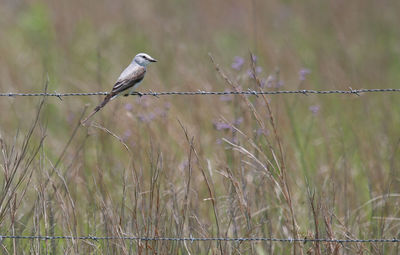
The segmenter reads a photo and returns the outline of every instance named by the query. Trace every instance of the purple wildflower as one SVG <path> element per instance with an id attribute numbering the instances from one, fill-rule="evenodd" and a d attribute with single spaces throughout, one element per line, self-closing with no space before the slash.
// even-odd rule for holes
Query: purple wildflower
<path id="1" fill-rule="evenodd" d="M 257 61 L 257 56 L 253 54 L 251 54 L 251 58 L 254 63 Z"/>
<path id="2" fill-rule="evenodd" d="M 151 100 L 148 99 L 151 97 L 138 97 L 137 101 L 135 102 L 138 104 L 142 106 L 147 108 L 148 107 L 151 105 Z"/>
<path id="3" fill-rule="evenodd" d="M 238 144 L 239 140 L 237 136 L 234 137 L 230 139 L 227 139 L 234 144 Z"/>
<path id="4" fill-rule="evenodd" d="M 220 101 L 232 101 L 233 99 L 232 95 L 221 95 L 220 97 Z"/>
<path id="5" fill-rule="evenodd" d="M 252 79 L 254 79 L 255 78 L 253 73 L 252 70 L 248 69 L 247 72 L 248 76 Z"/>
<path id="6" fill-rule="evenodd" d="M 244 63 L 244 59 L 242 57 L 236 56 L 234 57 L 234 61 L 231 66 L 231 67 L 236 70 L 239 71 Z"/>
<path id="7" fill-rule="evenodd" d="M 228 124 L 224 122 L 215 121 L 214 124 L 213 122 L 215 128 L 218 130 L 226 130 L 231 129 L 231 126 Z"/>
<path id="8" fill-rule="evenodd" d="M 257 134 L 255 135 L 259 136 L 263 135 L 268 136 L 269 134 L 269 130 L 261 128 L 259 128 L 253 131 Z"/>
<path id="9" fill-rule="evenodd" d="M 240 117 L 236 119 L 236 120 L 232 123 L 236 126 L 240 125 L 243 121 L 243 117 Z"/>
<path id="10" fill-rule="evenodd" d="M 307 69 L 308 68 L 304 68 L 300 70 L 299 73 L 299 77 L 300 81 L 304 81 L 305 80 L 307 75 L 311 73 L 311 70 Z"/>
<path id="11" fill-rule="evenodd" d="M 179 165 L 178 168 L 183 170 L 188 167 L 189 163 L 187 160 L 183 160 Z"/>
<path id="12" fill-rule="evenodd" d="M 151 122 L 156 116 L 157 115 L 151 112 L 147 114 L 140 114 L 138 115 L 139 121 L 146 123 Z"/>
<path id="13" fill-rule="evenodd" d="M 313 105 L 309 107 L 309 110 L 313 113 L 311 114 L 315 115 L 319 112 L 320 108 L 320 105 Z"/>
<path id="14" fill-rule="evenodd" d="M 274 87 L 279 88 L 285 85 L 284 84 L 284 83 L 281 79 L 276 85 L 276 86 Z"/>
<path id="15" fill-rule="evenodd" d="M 156 108 L 154 111 L 154 117 L 157 117 L 158 116 L 162 118 L 166 118 L 168 114 L 169 110 L 168 108 Z"/>
<path id="16" fill-rule="evenodd" d="M 247 69 L 247 74 L 248 74 L 250 78 L 254 79 L 255 77 L 253 73 L 253 70 L 249 69 L 248 71 Z M 258 74 L 262 72 L 262 67 L 258 66 L 255 68 L 256 75 L 257 74 Z"/>
<path id="17" fill-rule="evenodd" d="M 219 97 L 220 101 L 232 101 L 233 100 L 233 96 L 231 95 L 222 95 Z"/>
<path id="18" fill-rule="evenodd" d="M 243 121 L 243 117 L 238 117 L 240 118 L 235 119 L 232 124 L 227 123 L 220 121 L 214 121 L 213 123 L 214 127 L 218 130 L 232 130 L 233 128 L 232 125 L 233 125 L 236 126 L 240 125 Z"/>
<path id="19" fill-rule="evenodd" d="M 125 104 L 125 108 L 124 106 L 125 110 L 130 111 L 133 109 L 133 105 L 130 103 Z"/>
<path id="20" fill-rule="evenodd" d="M 265 82 L 267 87 L 269 88 L 273 87 L 273 84 L 275 80 L 275 76 L 273 75 L 269 75 L 266 80 Z"/>
<path id="21" fill-rule="evenodd" d="M 123 140 L 125 140 L 131 136 L 132 134 L 132 132 L 130 130 L 126 130 L 123 135 Z"/>
<path id="22" fill-rule="evenodd" d="M 261 88 L 264 88 L 267 83 L 266 84 L 266 79 L 262 79 L 261 78 L 260 83 Z"/>
<path id="23" fill-rule="evenodd" d="M 167 111 L 170 110 L 171 106 L 171 103 L 170 102 L 166 102 L 164 105 L 164 106 Z"/>

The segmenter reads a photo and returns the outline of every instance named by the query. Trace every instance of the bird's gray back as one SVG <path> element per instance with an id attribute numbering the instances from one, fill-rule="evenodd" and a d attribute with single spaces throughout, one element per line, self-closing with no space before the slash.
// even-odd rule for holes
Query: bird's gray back
<path id="1" fill-rule="evenodd" d="M 135 64 L 131 64 L 123 71 L 114 86 L 112 90 L 112 94 L 117 94 L 121 92 L 130 88 L 136 84 L 142 81 L 146 72 L 146 67 Z"/>
<path id="2" fill-rule="evenodd" d="M 136 76 L 141 75 L 141 74 L 146 72 L 146 67 L 133 63 L 132 63 L 122 72 L 117 80 L 117 82 L 122 80 L 131 79 Z"/>

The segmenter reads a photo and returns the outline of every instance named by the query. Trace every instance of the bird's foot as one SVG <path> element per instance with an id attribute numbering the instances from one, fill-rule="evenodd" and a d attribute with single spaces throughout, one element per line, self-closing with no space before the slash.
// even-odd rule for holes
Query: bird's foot
<path id="1" fill-rule="evenodd" d="M 125 98 L 126 97 L 130 95 L 136 95 L 140 97 L 144 96 L 143 95 L 142 93 L 138 92 L 134 91 L 136 92 L 131 92 L 130 94 L 128 93 L 129 94 L 124 94 Z"/>

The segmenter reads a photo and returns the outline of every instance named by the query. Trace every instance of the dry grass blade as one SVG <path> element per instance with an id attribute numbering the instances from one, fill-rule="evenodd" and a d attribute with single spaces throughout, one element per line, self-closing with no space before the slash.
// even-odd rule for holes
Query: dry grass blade
<path id="1" fill-rule="evenodd" d="M 2 165 L 5 183 L 3 185 L 0 192 L 0 224 L 3 222 L 5 215 L 8 210 L 13 197 L 15 196 L 16 192 L 27 176 L 30 176 L 33 170 L 31 166 L 42 146 L 45 138 L 45 134 L 42 134 L 38 145 L 30 150 L 33 134 L 38 125 L 39 119 L 45 100 L 44 96 L 39 103 L 33 123 L 23 140 L 22 145 L 18 151 L 16 143 L 18 137 L 16 136 L 13 144 L 10 150 L 5 141 L 0 137 L 0 143 L 3 159 L 3 165 Z M 22 202 L 22 196 L 18 199 Z M 45 90 L 47 89 L 47 83 L 46 81 Z M 21 194 L 24 195 L 25 191 Z"/>
<path id="2" fill-rule="evenodd" d="M 104 127 L 99 125 L 96 123 L 91 123 L 90 127 L 94 127 L 103 131 L 115 138 L 120 142 L 129 153 L 131 153 L 131 151 L 128 146 L 121 137 L 120 137 L 108 129 Z"/>
<path id="3" fill-rule="evenodd" d="M 217 231 L 217 235 L 220 236 L 220 230 L 217 206 L 217 202 L 212 188 L 212 185 L 208 179 L 208 178 L 202 165 L 201 165 L 199 156 L 195 148 L 193 143 L 194 139 L 190 139 L 189 136 L 188 132 L 181 122 L 178 120 L 179 123 L 182 129 L 183 130 L 187 141 L 196 158 L 197 162 L 202 174 L 207 187 L 211 202 L 213 206 L 213 210 L 215 218 L 216 225 Z M 220 250 L 220 253 L 223 254 L 223 252 L 222 245 L 220 241 L 218 241 L 218 245 Z"/>

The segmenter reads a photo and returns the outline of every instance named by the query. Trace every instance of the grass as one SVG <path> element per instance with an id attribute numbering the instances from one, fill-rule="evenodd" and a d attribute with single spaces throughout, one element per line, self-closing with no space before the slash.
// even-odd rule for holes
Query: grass
<path id="1" fill-rule="evenodd" d="M 399 112 L 397 94 L 366 94 L 361 96 L 345 95 L 203 96 L 128 97 L 115 100 L 94 116 L 92 126 L 83 128 L 79 122 L 101 101 L 102 97 L 36 98 L 31 97 L 1 98 L 0 139 L 0 235 L 142 236 L 147 237 L 243 237 L 363 239 L 399 238 Z M 245 90 L 399 88 L 399 3 L 380 3 L 370 0 L 331 3 L 312 0 L 305 3 L 286 1 L 152 1 L 134 2 L 124 1 L 102 2 L 91 0 L 81 3 L 77 1 L 57 2 L 43 0 L 1 4 L 0 13 L 0 91 L 5 92 L 41 92 L 44 86 L 49 92 L 81 92 L 108 91 L 121 71 L 137 52 L 146 52 L 160 61 L 150 67 L 139 91 Z M 364 243 L 360 244 L 252 242 L 193 242 L 106 240 L 47 240 L 3 239 L 0 253 L 10 254 L 262 254 L 398 254 L 397 243 Z M 249 50 L 258 57 L 251 61 Z"/>

